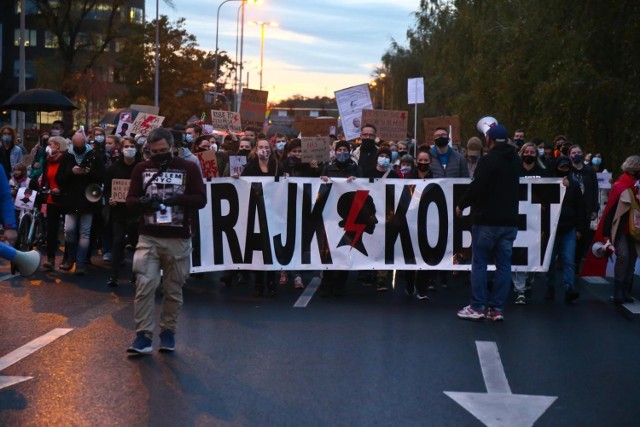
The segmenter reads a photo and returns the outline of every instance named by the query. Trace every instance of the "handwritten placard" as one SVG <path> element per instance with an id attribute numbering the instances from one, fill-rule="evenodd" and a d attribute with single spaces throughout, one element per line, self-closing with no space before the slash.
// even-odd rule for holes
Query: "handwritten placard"
<path id="1" fill-rule="evenodd" d="M 113 179 L 111 187 L 111 197 L 115 202 L 122 203 L 126 202 L 126 198 L 129 190 L 130 184 L 131 179 Z"/>
<path id="2" fill-rule="evenodd" d="M 230 130 L 234 132 L 241 132 L 242 128 L 240 114 L 236 112 L 225 111 L 215 110 L 211 110 L 211 114 L 212 124 L 213 129 L 221 131 L 226 131 Z"/>
<path id="3" fill-rule="evenodd" d="M 229 168 L 230 176 L 240 176 L 242 173 L 247 162 L 246 156 L 229 156 Z"/>
<path id="4" fill-rule="evenodd" d="M 301 139 L 301 159 L 303 163 L 308 163 L 313 160 L 320 162 L 327 162 L 330 160 L 329 155 L 331 141 L 329 137 L 302 137 Z"/>
<path id="5" fill-rule="evenodd" d="M 457 114 L 453 116 L 444 116 L 428 118 L 423 118 L 423 125 L 425 137 L 425 142 L 433 146 L 434 142 L 433 135 L 436 129 L 440 127 L 448 130 L 451 125 L 451 136 L 453 144 L 461 144 L 460 122 L 460 118 Z"/>
<path id="6" fill-rule="evenodd" d="M 335 129 L 337 126 L 337 118 L 317 118 L 311 117 L 299 116 L 295 118 L 294 129 L 295 131 L 302 134 L 302 136 L 307 136 L 311 137 L 316 136 L 329 136 L 333 128 L 333 134 L 335 134 Z"/>
<path id="7" fill-rule="evenodd" d="M 244 126 L 252 126 L 262 129 L 264 123 L 267 106 L 268 95 L 268 91 L 264 91 L 244 88 L 242 91 L 240 111 L 241 119 Z"/>
<path id="8" fill-rule="evenodd" d="M 407 111 L 381 110 L 363 109 L 362 112 L 362 125 L 371 124 L 375 126 L 377 130 L 377 137 L 384 141 L 405 141 L 407 137 L 407 129 L 408 115 Z"/>
<path id="9" fill-rule="evenodd" d="M 219 176 L 216 154 L 214 151 L 209 150 L 207 151 L 194 153 L 198 158 L 200 162 L 203 178 L 214 178 Z"/>
<path id="10" fill-rule="evenodd" d="M 138 135 L 147 135 L 153 130 L 157 128 L 161 127 L 165 117 L 140 112 L 131 126 L 131 131 L 129 132 Z"/>

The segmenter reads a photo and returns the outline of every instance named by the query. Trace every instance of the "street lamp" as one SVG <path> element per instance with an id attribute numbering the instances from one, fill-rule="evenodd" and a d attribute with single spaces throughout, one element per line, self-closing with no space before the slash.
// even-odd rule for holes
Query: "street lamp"
<path id="1" fill-rule="evenodd" d="M 215 53 L 214 86 L 214 92 L 217 92 L 218 66 L 218 62 L 219 44 L 218 45 L 219 37 L 219 16 L 222 5 L 231 1 L 242 1 L 242 25 L 244 25 L 244 3 L 257 4 L 262 4 L 265 0 L 224 0 L 217 8 L 216 33 Z"/>
<path id="2" fill-rule="evenodd" d="M 279 23 L 271 21 L 266 22 L 260 21 L 251 21 L 252 24 L 257 25 L 261 27 L 261 33 L 260 56 L 260 67 L 259 71 L 260 79 L 260 91 L 263 87 L 263 73 L 264 51 L 264 37 L 265 35 L 264 30 L 265 26 L 270 26 L 277 27 Z"/>

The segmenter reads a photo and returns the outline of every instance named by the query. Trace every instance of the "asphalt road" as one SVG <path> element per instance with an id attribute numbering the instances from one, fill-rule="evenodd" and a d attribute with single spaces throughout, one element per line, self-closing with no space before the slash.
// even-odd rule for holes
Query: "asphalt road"
<path id="1" fill-rule="evenodd" d="M 31 279 L 9 278 L 8 265 L 0 266 L 0 367 L 0 426 L 224 426 L 228 425 L 271 426 L 480 426 L 484 424 L 444 392 L 467 392 L 492 401 L 481 405 L 480 416 L 496 417 L 504 425 L 524 425 L 537 418 L 536 426 L 637 426 L 640 415 L 639 321 L 608 301 L 609 287 L 601 284 L 581 284 L 582 297 L 574 305 L 543 301 L 544 286 L 537 282 L 530 305 L 506 307 L 504 323 L 472 322 L 456 319 L 455 312 L 469 301 L 466 275 L 453 277 L 448 288 L 432 292 L 430 302 L 406 298 L 402 285 L 383 294 L 356 281 L 353 273 L 344 298 L 321 298 L 315 293 L 304 307 L 294 307 L 303 293 L 289 285 L 280 287 L 275 299 L 253 299 L 250 286 L 222 287 L 213 272 L 190 280 L 185 288 L 185 303 L 178 328 L 176 353 L 129 358 L 125 351 L 133 339 L 133 285 L 125 284 L 114 290 L 105 286 L 109 274 L 99 261 L 83 278 L 62 272 L 39 273 Z M 13 351 L 59 328 L 72 330 L 19 359 Z M 492 344 L 500 355 L 483 364 L 479 342 Z M 534 407 L 535 396 L 556 397 L 537 416 L 528 414 Z M 501 405 L 514 395 L 527 395 L 520 404 Z M 33 377 L 6 386 L 6 377 Z"/>

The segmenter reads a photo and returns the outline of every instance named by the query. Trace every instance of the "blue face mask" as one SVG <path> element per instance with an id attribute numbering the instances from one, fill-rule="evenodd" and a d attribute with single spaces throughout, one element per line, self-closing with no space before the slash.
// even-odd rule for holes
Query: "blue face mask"
<path id="1" fill-rule="evenodd" d="M 190 144 L 194 142 L 194 136 L 191 134 L 185 134 L 185 142 L 189 143 Z"/>
<path id="2" fill-rule="evenodd" d="M 389 167 L 391 160 L 387 157 L 378 157 L 377 162 L 380 167 L 385 169 Z"/>
<path id="3" fill-rule="evenodd" d="M 5 143 L 11 143 L 12 141 L 12 136 L 10 135 L 2 135 L 2 142 Z"/>
<path id="4" fill-rule="evenodd" d="M 411 166 L 404 166 L 400 168 L 400 172 L 404 175 L 405 175 L 411 172 Z"/>
<path id="5" fill-rule="evenodd" d="M 350 153 L 341 152 L 336 154 L 336 161 L 341 162 L 346 162 L 350 157 Z"/>
<path id="6" fill-rule="evenodd" d="M 285 147 L 286 143 L 284 142 L 277 142 L 276 145 L 276 149 L 279 151 L 283 151 Z"/>
<path id="7" fill-rule="evenodd" d="M 391 155 L 391 161 L 395 162 L 398 158 L 398 152 L 393 152 L 392 150 Z"/>
<path id="8" fill-rule="evenodd" d="M 598 157 L 593 157 L 591 161 L 592 165 L 597 166 L 598 166 L 602 163 L 602 159 Z"/>

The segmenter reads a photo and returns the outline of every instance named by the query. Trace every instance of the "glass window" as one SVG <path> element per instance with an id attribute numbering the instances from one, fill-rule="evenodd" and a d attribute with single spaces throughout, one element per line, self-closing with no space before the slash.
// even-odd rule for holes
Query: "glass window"
<path id="1" fill-rule="evenodd" d="M 107 20 L 111 14 L 112 6 L 109 4 L 102 3 L 98 3 L 88 12 L 87 17 L 88 19 L 99 20 Z"/>
<path id="2" fill-rule="evenodd" d="M 33 30 L 25 29 L 25 47 L 33 47 L 37 46 L 37 30 Z M 14 46 L 20 46 L 20 29 L 18 28 L 14 30 Z"/>
<path id="3" fill-rule="evenodd" d="M 36 5 L 36 0 L 25 0 L 25 14 L 28 15 L 37 14 L 38 12 L 37 3 Z M 20 14 L 21 12 L 21 0 L 16 0 L 16 4 L 15 11 L 16 9 L 16 14 Z"/>
<path id="4" fill-rule="evenodd" d="M 58 48 L 59 46 L 59 41 L 57 36 L 51 32 L 49 31 L 45 31 L 45 48 Z"/>
<path id="5" fill-rule="evenodd" d="M 141 8 L 131 7 L 130 10 L 130 20 L 132 23 L 141 24 L 143 23 L 143 11 Z"/>
<path id="6" fill-rule="evenodd" d="M 34 61 L 27 61 L 29 60 L 25 61 L 25 78 L 32 79 L 36 77 L 36 69 Z M 20 65 L 20 61 L 15 59 L 14 64 L 14 77 L 19 77 Z"/>

